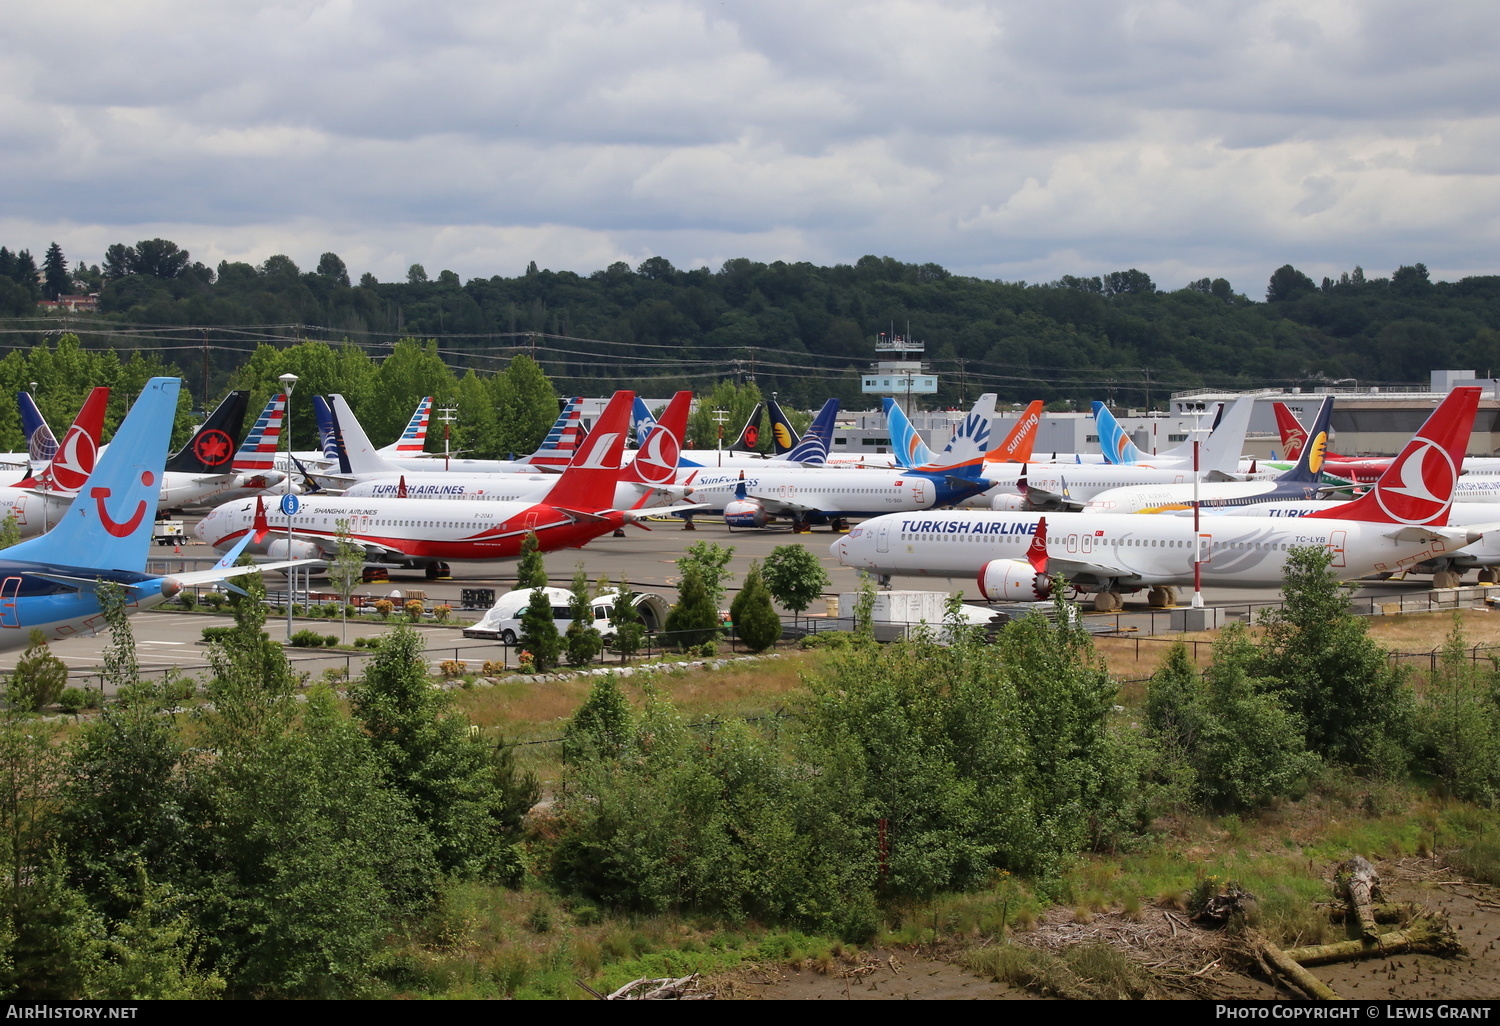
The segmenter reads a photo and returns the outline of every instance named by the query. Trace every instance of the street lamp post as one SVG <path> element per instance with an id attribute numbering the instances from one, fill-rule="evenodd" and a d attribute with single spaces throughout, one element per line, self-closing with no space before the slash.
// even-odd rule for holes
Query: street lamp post
<path id="1" fill-rule="evenodd" d="M 295 374 L 287 373 L 279 376 L 287 403 L 283 417 L 283 429 L 286 436 L 287 448 L 287 467 L 283 503 L 283 511 L 287 518 L 287 557 L 289 560 L 292 549 L 292 515 L 295 510 L 294 499 L 291 492 L 292 476 L 290 469 L 292 465 L 292 455 L 290 421 L 292 393 L 298 378 Z M 295 590 L 295 567 L 287 567 L 288 590 L 287 595 L 287 642 L 291 643 L 293 632 L 293 602 Z"/>

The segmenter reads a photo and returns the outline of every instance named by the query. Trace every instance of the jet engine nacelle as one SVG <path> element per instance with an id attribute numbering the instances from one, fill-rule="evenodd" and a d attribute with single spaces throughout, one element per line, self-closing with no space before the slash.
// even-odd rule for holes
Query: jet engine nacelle
<path id="1" fill-rule="evenodd" d="M 1013 559 L 999 559 L 987 562 L 978 572 L 978 583 L 981 594 L 989 601 L 1039 601 L 1049 597 L 1052 589 L 1051 579 L 1047 575 L 1037 573 L 1028 561 Z"/>
<path id="2" fill-rule="evenodd" d="M 760 502 L 754 499 L 735 499 L 726 505 L 723 512 L 724 521 L 728 527 L 763 528 L 775 519 L 773 515 L 768 513 Z"/>
<path id="3" fill-rule="evenodd" d="M 1014 512 L 1024 512 L 1030 509 L 1026 498 L 1016 493 L 999 492 L 995 494 L 991 499 L 989 508 L 995 511 Z"/>
<path id="4" fill-rule="evenodd" d="M 295 559 L 317 559 L 322 558 L 322 554 L 317 545 L 309 541 L 294 539 L 289 544 L 286 538 L 273 538 L 267 540 L 266 547 L 266 554 L 276 560 Z"/>

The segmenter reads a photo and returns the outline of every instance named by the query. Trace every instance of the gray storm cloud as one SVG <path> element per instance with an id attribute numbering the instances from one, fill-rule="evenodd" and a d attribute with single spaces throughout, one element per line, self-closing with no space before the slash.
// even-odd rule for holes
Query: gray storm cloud
<path id="1" fill-rule="evenodd" d="M 962 273 L 1035 280 L 1139 265 L 1169 287 L 1205 274 L 1226 276 L 1254 295 L 1270 269 L 1290 260 L 1313 274 L 1423 260 L 1440 276 L 1490 272 L 1499 195 L 1493 170 L 1500 14 L 1481 4 L 1311 3 L 1013 3 L 727 4 L 649 1 L 635 4 L 377 3 L 67 3 L 11 11 L 0 31 L 0 166 L 4 241 L 38 250 L 55 237 L 74 258 L 97 260 L 106 244 L 165 232 L 203 258 L 259 259 L 278 251 L 310 264 L 326 248 L 387 280 L 415 261 L 469 275 L 516 274 L 528 260 L 582 271 L 659 252 L 685 267 L 732 257 L 847 262 L 869 252 L 940 263 Z"/>

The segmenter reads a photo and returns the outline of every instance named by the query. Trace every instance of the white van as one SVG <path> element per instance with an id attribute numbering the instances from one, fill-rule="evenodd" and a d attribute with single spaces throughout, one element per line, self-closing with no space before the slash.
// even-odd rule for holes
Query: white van
<path id="1" fill-rule="evenodd" d="M 479 622 L 463 631 L 465 637 L 498 640 L 507 645 L 515 645 L 522 634 L 521 617 L 531 601 L 532 590 L 516 589 L 500 597 Z M 647 630 L 660 631 L 671 605 L 661 596 L 649 593 L 635 593 L 632 601 Z M 547 587 L 543 590 L 551 604 L 554 622 L 559 632 L 565 634 L 572 621 L 570 614 L 571 590 Z M 594 625 L 607 640 L 612 634 L 609 627 L 609 614 L 616 600 L 617 591 L 605 591 L 590 601 Z"/>

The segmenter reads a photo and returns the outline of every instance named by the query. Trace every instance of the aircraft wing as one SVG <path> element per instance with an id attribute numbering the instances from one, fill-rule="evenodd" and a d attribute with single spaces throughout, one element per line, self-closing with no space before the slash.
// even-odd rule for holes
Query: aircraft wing
<path id="1" fill-rule="evenodd" d="M 1075 577 L 1086 576 L 1105 579 L 1133 580 L 1138 577 L 1137 572 L 1113 565 L 1070 557 L 1061 557 L 1049 554 L 1047 561 L 1047 574 L 1059 574 L 1070 579 Z"/>
<path id="2" fill-rule="evenodd" d="M 1433 526 L 1407 526 L 1385 533 L 1386 537 L 1405 542 L 1424 542 L 1436 539 L 1452 544 L 1463 546 L 1472 544 L 1489 533 L 1500 531 L 1500 522 L 1462 527 L 1456 526 L 1437 527 Z"/>
<path id="3" fill-rule="evenodd" d="M 820 508 L 794 502 L 790 502 L 784 499 L 765 496 L 747 491 L 746 497 L 757 500 L 770 513 L 821 513 L 825 511 Z"/>

